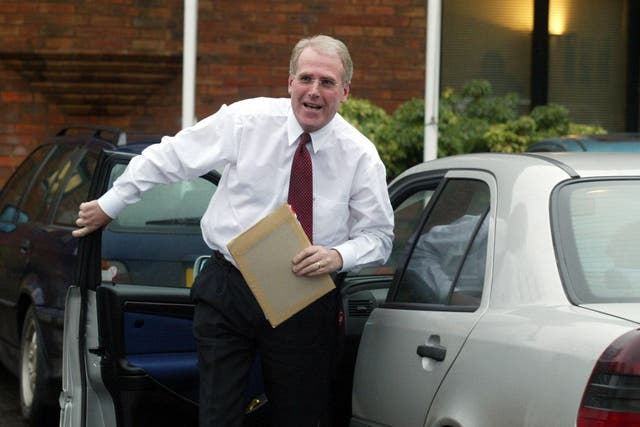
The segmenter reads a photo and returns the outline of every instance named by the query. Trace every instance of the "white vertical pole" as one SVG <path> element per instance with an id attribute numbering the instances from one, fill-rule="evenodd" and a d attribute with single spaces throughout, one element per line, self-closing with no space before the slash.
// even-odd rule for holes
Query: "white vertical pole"
<path id="1" fill-rule="evenodd" d="M 195 113 L 195 94 L 196 72 L 197 42 L 197 22 L 198 0 L 184 0 L 184 17 L 183 40 L 183 73 L 182 96 L 182 128 L 188 127 L 192 125 L 196 122 Z"/>
<path id="2" fill-rule="evenodd" d="M 424 161 L 432 160 L 437 158 L 438 132 L 438 118 L 440 71 L 441 31 L 441 0 L 428 0 L 426 38 L 427 36 L 426 49 L 425 80 L 425 113 L 424 136 Z"/>

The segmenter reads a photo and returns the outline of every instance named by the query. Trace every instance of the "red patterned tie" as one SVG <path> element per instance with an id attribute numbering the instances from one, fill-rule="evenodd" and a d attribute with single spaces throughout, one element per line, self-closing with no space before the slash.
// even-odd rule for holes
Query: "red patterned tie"
<path id="1" fill-rule="evenodd" d="M 312 162 L 310 154 L 305 145 L 311 141 L 310 135 L 305 132 L 299 137 L 299 143 L 294 156 L 292 164 L 288 200 L 310 241 L 313 241 L 313 185 Z"/>

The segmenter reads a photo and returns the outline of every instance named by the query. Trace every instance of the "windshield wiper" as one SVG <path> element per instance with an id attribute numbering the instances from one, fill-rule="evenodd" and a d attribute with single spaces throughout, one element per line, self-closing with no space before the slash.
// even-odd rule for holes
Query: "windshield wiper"
<path id="1" fill-rule="evenodd" d="M 188 218 L 175 218 L 155 220 L 150 220 L 145 222 L 145 225 L 200 225 L 200 217 L 190 217 Z"/>

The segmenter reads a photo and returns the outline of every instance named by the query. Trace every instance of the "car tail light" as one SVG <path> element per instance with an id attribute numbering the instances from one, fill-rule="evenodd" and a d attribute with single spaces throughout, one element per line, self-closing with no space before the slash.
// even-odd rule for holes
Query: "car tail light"
<path id="1" fill-rule="evenodd" d="M 625 427 L 640 426 L 640 328 L 629 332 L 616 339 L 603 353 L 596 364 L 587 385 L 579 411 L 577 421 L 577 427 Z"/>

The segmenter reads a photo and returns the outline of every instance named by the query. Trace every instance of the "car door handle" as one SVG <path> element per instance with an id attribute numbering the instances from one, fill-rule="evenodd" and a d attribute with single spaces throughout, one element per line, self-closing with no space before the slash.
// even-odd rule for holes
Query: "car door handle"
<path id="1" fill-rule="evenodd" d="M 417 347 L 417 354 L 421 357 L 427 357 L 433 359 L 437 361 L 444 361 L 446 353 L 446 348 L 438 344 L 432 344 L 428 345 L 424 344 L 426 345 L 421 345 Z"/>
<path id="2" fill-rule="evenodd" d="M 31 246 L 30 240 L 26 239 L 23 239 L 20 244 L 20 252 L 24 254 L 25 253 L 30 249 L 30 244 Z"/>

